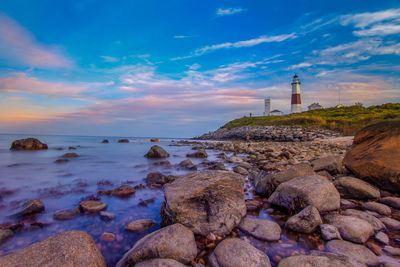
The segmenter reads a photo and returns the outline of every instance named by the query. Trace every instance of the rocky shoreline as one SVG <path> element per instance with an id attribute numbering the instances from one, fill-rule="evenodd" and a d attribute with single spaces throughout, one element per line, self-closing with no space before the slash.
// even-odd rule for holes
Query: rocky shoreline
<path id="1" fill-rule="evenodd" d="M 135 243 L 116 266 L 200 266 L 223 267 L 266 266 L 400 266 L 400 198 L 398 194 L 400 157 L 400 122 L 364 128 L 354 139 L 341 137 L 333 133 L 297 128 L 280 139 L 284 128 L 267 129 L 282 142 L 256 141 L 261 130 L 257 128 L 251 142 L 236 141 L 230 142 L 212 142 L 182 141 L 170 143 L 175 146 L 191 146 L 194 152 L 187 155 L 204 159 L 200 165 L 207 167 L 208 171 L 195 171 L 197 167 L 188 158 L 176 167 L 194 171 L 181 177 L 168 177 L 159 173 L 148 174 L 148 186 L 156 188 L 163 187 L 165 201 L 160 210 L 163 228 L 147 235 Z M 24 249 L 0 258 L 0 266 L 27 266 L 28 259 L 32 258 L 32 266 L 52 266 L 62 264 L 74 266 L 105 266 L 105 262 L 95 243 L 83 232 L 72 231 L 46 239 Z M 244 139 L 242 134 L 248 134 L 248 130 L 241 129 L 227 134 L 213 133 L 214 139 Z M 165 159 L 171 156 L 161 146 L 153 146 L 145 156 Z M 92 209 L 96 213 L 105 208 L 97 200 L 90 203 L 81 203 L 82 209 Z M 133 231 L 154 226 L 154 222 L 141 220 L 129 226 Z M 104 193 L 129 195 L 141 189 L 124 187 Z M 217 161 L 207 161 L 207 153 L 211 150 L 220 151 Z M 41 209 L 37 201 L 28 206 L 30 212 Z M 232 170 L 226 170 L 228 164 L 234 165 Z M 84 263 L 76 262 L 81 257 L 85 258 Z M 82 249 L 75 250 L 79 241 Z M 50 250 L 50 246 L 60 248 Z"/>

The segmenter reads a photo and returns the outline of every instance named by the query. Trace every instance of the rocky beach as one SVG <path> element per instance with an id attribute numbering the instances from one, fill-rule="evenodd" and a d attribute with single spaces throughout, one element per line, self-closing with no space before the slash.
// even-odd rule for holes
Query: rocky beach
<path id="1" fill-rule="evenodd" d="M 16 202 L 15 197 L 20 195 L 7 187 L 3 179 L 1 197 L 3 214 L 10 213 L 1 225 L 0 266 L 196 266 L 227 267 L 264 266 L 400 266 L 400 198 L 398 194 L 400 171 L 400 121 L 389 121 L 365 127 L 354 136 L 346 137 L 332 131 L 300 127 L 245 127 L 228 130 L 224 129 L 189 140 L 141 140 L 142 177 L 136 180 L 126 172 L 115 180 L 80 180 L 80 185 L 62 195 L 32 194 L 32 199 Z M 39 153 L 53 148 L 35 139 L 26 139 L 12 143 L 10 155 L 32 149 Z M 85 150 L 77 145 L 52 163 L 57 166 L 80 160 Z M 119 145 L 118 149 L 126 150 L 132 142 L 128 139 L 98 140 L 96 146 Z M 57 202 L 57 198 L 72 201 L 68 205 Z M 129 172 L 141 166 L 125 166 Z M 6 169 L 16 168 L 8 164 Z M 251 141 L 245 141 L 248 134 Z"/>

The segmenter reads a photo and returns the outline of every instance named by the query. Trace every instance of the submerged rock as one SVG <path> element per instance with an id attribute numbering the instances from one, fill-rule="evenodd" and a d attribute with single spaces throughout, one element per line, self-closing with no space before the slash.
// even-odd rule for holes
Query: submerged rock
<path id="1" fill-rule="evenodd" d="M 0 245 L 6 241 L 14 235 L 14 232 L 12 230 L 8 229 L 0 229 Z"/>
<path id="2" fill-rule="evenodd" d="M 67 220 L 72 219 L 79 215 L 80 213 L 79 207 L 74 209 L 60 210 L 54 212 L 54 219 L 59 220 Z"/>
<path id="3" fill-rule="evenodd" d="M 135 193 L 136 191 L 137 190 L 133 187 L 128 185 L 123 185 L 107 192 L 109 194 L 114 196 L 123 197 L 127 197 Z"/>
<path id="4" fill-rule="evenodd" d="M 38 139 L 34 138 L 29 138 L 25 139 L 15 140 L 12 144 L 10 148 L 10 150 L 37 150 L 48 149 L 48 148 L 47 144 L 45 144 L 39 141 Z"/>
<path id="5" fill-rule="evenodd" d="M 362 180 L 352 177 L 341 177 L 334 182 L 335 185 L 342 197 L 346 198 L 359 199 L 375 199 L 380 198 L 380 192 L 377 188 Z"/>
<path id="6" fill-rule="evenodd" d="M 0 266 L 9 267 L 19 266 L 40 267 L 64 266 L 85 267 L 91 266 L 96 267 L 106 267 L 106 263 L 99 249 L 91 236 L 85 232 L 81 231 L 71 231 L 53 236 L 10 254 L 0 258 Z"/>
<path id="7" fill-rule="evenodd" d="M 96 213 L 107 208 L 107 204 L 98 201 L 92 200 L 88 200 L 86 201 L 81 201 L 80 203 L 80 207 L 85 211 L 92 213 Z"/>
<path id="8" fill-rule="evenodd" d="M 209 263 L 211 267 L 271 267 L 270 261 L 267 255 L 263 252 L 254 247 L 248 243 L 240 239 L 236 238 L 227 238 L 218 244 L 218 245 L 213 252 L 209 257 Z"/>
<path id="9" fill-rule="evenodd" d="M 33 199 L 23 204 L 23 210 L 19 213 L 22 215 L 27 215 L 35 213 L 39 213 L 45 210 L 44 204 L 43 204 L 42 200 L 38 199 Z"/>
<path id="10" fill-rule="evenodd" d="M 168 153 L 161 147 L 157 145 L 153 145 L 150 150 L 145 154 L 145 157 L 150 158 L 164 158 L 169 157 L 169 153 Z"/>
<path id="11" fill-rule="evenodd" d="M 164 224 L 180 223 L 190 228 L 196 234 L 200 234 L 206 236 L 211 232 L 215 234 L 226 234 L 230 233 L 232 229 L 238 225 L 246 213 L 246 207 L 244 197 L 244 177 L 233 172 L 225 171 L 197 171 L 189 174 L 176 180 L 172 183 L 167 185 L 165 189 L 165 201 L 163 205 L 161 213 Z"/>
<path id="12" fill-rule="evenodd" d="M 147 184 L 152 185 L 165 185 L 163 184 L 167 183 L 167 176 L 164 175 L 159 172 L 152 172 L 154 173 L 149 173 L 146 178 L 146 180 Z"/>
<path id="13" fill-rule="evenodd" d="M 125 226 L 125 230 L 134 232 L 139 231 L 145 231 L 154 227 L 158 225 L 157 224 L 155 221 L 148 219 L 142 219 L 140 220 L 134 221 L 129 223 Z"/>
<path id="14" fill-rule="evenodd" d="M 78 157 L 78 154 L 76 153 L 66 153 L 61 157 L 67 158 L 71 158 Z"/>
<path id="15" fill-rule="evenodd" d="M 279 225 L 275 222 L 261 219 L 243 218 L 241 222 L 238 227 L 240 230 L 254 237 L 264 241 L 276 241 L 280 239 L 281 233 L 281 229 Z"/>
<path id="16" fill-rule="evenodd" d="M 190 263 L 197 256 L 197 249 L 193 233 L 187 228 L 180 224 L 174 224 L 156 231 L 144 237 L 137 242 L 134 247 L 130 249 L 116 265 L 118 267 L 129 266 L 133 266 L 137 263 L 152 259 L 156 259 L 160 258 L 165 259 L 172 259 L 185 264 Z"/>
<path id="17" fill-rule="evenodd" d="M 207 158 L 208 156 L 208 155 L 205 150 L 206 149 L 199 149 L 199 150 L 193 153 L 187 154 L 187 157 L 200 158 Z"/>
<path id="18" fill-rule="evenodd" d="M 315 207 L 310 205 L 304 209 L 299 213 L 293 216 L 288 219 L 285 225 L 285 227 L 293 231 L 297 232 L 306 233 L 310 233 L 314 232 L 317 227 L 322 223 L 322 220 L 318 211 Z"/>
<path id="19" fill-rule="evenodd" d="M 157 138 L 154 138 L 150 139 L 150 142 L 157 142 L 161 141 Z"/>
<path id="20" fill-rule="evenodd" d="M 99 214 L 102 220 L 108 221 L 113 220 L 116 216 L 115 214 L 110 212 L 104 211 L 100 211 Z"/>
<path id="21" fill-rule="evenodd" d="M 101 142 L 104 143 L 109 143 L 109 140 L 107 139 L 105 139 Z"/>
<path id="22" fill-rule="evenodd" d="M 129 139 L 121 139 L 117 141 L 119 142 L 117 143 L 129 143 Z"/>

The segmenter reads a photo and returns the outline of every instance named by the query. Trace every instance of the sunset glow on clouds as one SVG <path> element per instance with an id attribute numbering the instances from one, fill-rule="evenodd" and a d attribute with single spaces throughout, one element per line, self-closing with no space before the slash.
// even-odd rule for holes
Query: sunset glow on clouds
<path id="1" fill-rule="evenodd" d="M 172 5 L 159 1 L 140 3 L 126 1 L 116 4 L 103 2 L 89 3 L 77 1 L 75 5 L 64 3 L 36 3 L 34 8 L 21 10 L 16 6 L 29 6 L 30 1 L 18 1 L 0 4 L 0 133 L 18 133 L 142 136 L 156 136 L 189 137 L 216 129 L 231 119 L 252 113 L 256 115 L 263 113 L 263 98 L 272 97 L 272 108 L 288 112 L 290 106 L 291 78 L 296 71 L 302 82 L 303 109 L 314 101 L 328 107 L 337 104 L 339 90 L 343 104 L 363 103 L 369 105 L 400 101 L 400 50 L 398 33 L 400 33 L 400 6 L 393 1 L 362 1 L 316 4 L 294 1 L 268 4 L 263 1 L 237 1 L 231 6 L 221 6 L 213 1 L 189 4 L 183 1 Z"/>

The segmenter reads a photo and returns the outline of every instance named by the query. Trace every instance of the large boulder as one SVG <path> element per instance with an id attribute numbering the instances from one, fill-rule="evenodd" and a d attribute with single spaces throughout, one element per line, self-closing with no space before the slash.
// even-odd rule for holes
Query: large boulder
<path id="1" fill-rule="evenodd" d="M 58 235 L 52 236 L 44 240 L 0 258 L 0 266 L 7 267 L 23 266 L 38 267 L 68 266 L 83 267 L 93 266 L 94 267 L 106 267 L 106 263 L 100 251 L 91 236 L 85 232 L 81 231 L 69 231 Z"/>
<path id="2" fill-rule="evenodd" d="M 169 157 L 169 153 L 167 152 L 161 147 L 157 145 L 153 145 L 150 150 L 145 154 L 145 157 L 150 158 L 164 158 Z"/>
<path id="3" fill-rule="evenodd" d="M 345 176 L 347 177 L 341 177 L 334 182 L 335 185 L 339 192 L 341 196 L 345 198 L 358 199 L 375 199 L 380 198 L 380 192 L 377 188 L 362 180 L 352 177 Z"/>
<path id="4" fill-rule="evenodd" d="M 152 185 L 165 185 L 163 184 L 167 183 L 167 176 L 166 176 L 159 172 L 152 172 L 154 173 L 149 173 L 146 178 L 146 180 L 147 184 Z"/>
<path id="5" fill-rule="evenodd" d="M 209 263 L 211 267 L 270 267 L 271 265 L 268 256 L 264 253 L 243 240 L 236 238 L 228 238 L 219 243 L 218 245 L 210 256 L 209 259 Z"/>
<path id="6" fill-rule="evenodd" d="M 326 251 L 336 254 L 348 256 L 350 258 L 365 264 L 368 266 L 379 266 L 379 258 L 370 250 L 366 247 L 362 245 L 355 244 L 347 241 L 341 240 L 332 240 L 327 243 L 326 247 Z"/>
<path id="7" fill-rule="evenodd" d="M 313 175 L 315 174 L 310 164 L 304 163 L 299 163 L 285 170 L 283 170 L 277 173 L 268 174 L 264 171 L 262 171 L 255 177 L 254 182 L 255 188 L 258 195 L 266 196 L 270 196 L 274 191 L 280 184 L 295 178 L 305 176 Z"/>
<path id="8" fill-rule="evenodd" d="M 310 205 L 304 209 L 299 213 L 293 216 L 288 219 L 285 225 L 285 228 L 287 228 L 291 230 L 296 232 L 307 233 L 312 233 L 321 223 L 322 225 L 322 220 L 318 211 L 315 207 Z"/>
<path id="9" fill-rule="evenodd" d="M 275 222 L 261 219 L 243 218 L 243 219 L 239 225 L 239 229 L 244 232 L 254 237 L 264 241 L 276 241 L 280 239 L 281 233 L 281 229 L 279 225 Z"/>
<path id="10" fill-rule="evenodd" d="M 23 208 L 21 212 L 19 213 L 22 215 L 28 215 L 36 213 L 39 213 L 45 210 L 45 207 L 41 199 L 33 199 L 29 201 L 28 201 L 23 204 Z"/>
<path id="11" fill-rule="evenodd" d="M 392 120 L 370 125 L 359 131 L 355 136 L 352 148 L 346 154 L 344 160 L 344 165 L 362 179 L 366 180 L 380 188 L 392 192 L 396 192 L 400 190 L 400 120 Z"/>
<path id="12" fill-rule="evenodd" d="M 34 138 L 29 138 L 25 139 L 15 140 L 12 144 L 10 148 L 10 150 L 35 150 L 48 149 L 48 148 L 47 144 L 45 144 L 39 141 L 38 139 Z"/>
<path id="13" fill-rule="evenodd" d="M 161 212 L 163 224 L 180 223 L 190 228 L 196 234 L 200 234 L 206 236 L 210 233 L 219 234 L 226 234 L 230 233 L 232 229 L 238 225 L 246 213 L 246 207 L 244 197 L 244 176 L 228 171 L 202 171 L 191 173 L 174 181 L 165 187 L 165 200 Z"/>
<path id="14" fill-rule="evenodd" d="M 339 231 L 342 238 L 356 243 L 364 243 L 374 234 L 374 230 L 371 224 L 366 221 L 356 217 L 351 216 L 347 216 L 335 214 L 325 215 L 324 219 L 330 224 L 336 227 Z"/>
<path id="15" fill-rule="evenodd" d="M 269 202 L 275 205 L 282 206 L 290 210 L 298 211 L 309 205 L 312 205 L 317 208 L 320 212 L 335 210 L 340 208 L 340 195 L 339 193 L 332 183 L 322 176 L 314 175 L 316 176 L 307 176 L 295 178 L 279 185 L 273 194 L 269 197 Z"/>
<path id="16" fill-rule="evenodd" d="M 156 231 L 140 239 L 123 257 L 117 264 L 116 267 L 129 266 L 133 266 L 137 263 L 153 259 L 163 258 L 164 259 L 172 259 L 184 264 L 190 263 L 197 256 L 197 249 L 193 233 L 186 227 L 180 224 L 174 224 Z"/>

